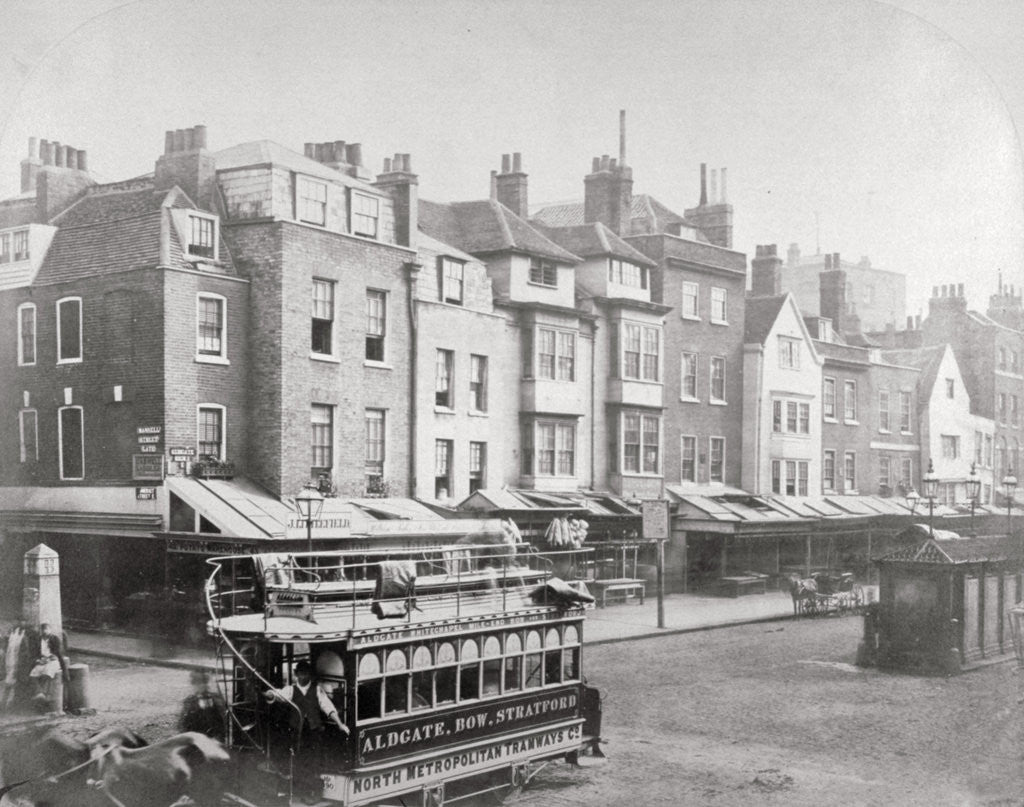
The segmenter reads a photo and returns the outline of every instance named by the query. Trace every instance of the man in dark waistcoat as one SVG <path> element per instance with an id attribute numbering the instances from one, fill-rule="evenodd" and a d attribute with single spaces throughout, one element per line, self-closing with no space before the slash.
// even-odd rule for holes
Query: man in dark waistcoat
<path id="1" fill-rule="evenodd" d="M 323 739 L 325 727 L 325 718 L 331 722 L 347 737 L 349 730 L 341 720 L 336 708 L 319 684 L 312 681 L 311 665 L 306 661 L 300 661 L 294 667 L 295 683 L 276 689 L 267 690 L 263 695 L 268 702 L 280 701 L 291 703 L 295 708 L 290 710 L 290 723 L 292 744 L 296 752 L 296 784 L 305 791 L 304 796 L 309 800 L 317 800 L 321 793 L 320 772 L 322 768 Z"/>

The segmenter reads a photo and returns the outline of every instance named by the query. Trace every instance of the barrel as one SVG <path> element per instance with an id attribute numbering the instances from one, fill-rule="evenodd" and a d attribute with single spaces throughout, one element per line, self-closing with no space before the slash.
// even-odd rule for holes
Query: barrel
<path id="1" fill-rule="evenodd" d="M 67 703 L 69 711 L 76 711 L 90 708 L 88 685 L 89 679 L 89 668 L 87 664 L 76 663 L 69 665 L 69 678 Z"/>

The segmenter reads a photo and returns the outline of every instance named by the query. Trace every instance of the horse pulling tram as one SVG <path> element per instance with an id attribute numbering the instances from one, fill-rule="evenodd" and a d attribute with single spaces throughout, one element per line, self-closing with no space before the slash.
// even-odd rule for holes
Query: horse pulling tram
<path id="1" fill-rule="evenodd" d="M 552 576 L 550 560 L 525 547 L 461 545 L 432 551 L 393 552 L 379 557 L 348 551 L 216 558 L 207 589 L 211 632 L 218 640 L 218 660 L 229 707 L 228 744 L 254 764 L 241 766 L 238 796 L 263 804 L 292 797 L 293 783 L 313 766 L 324 804 L 440 807 L 490 790 L 500 797 L 517 792 L 549 761 L 600 757 L 601 702 L 598 691 L 584 682 L 582 659 L 584 603 L 593 599 Z M 328 724 L 323 740 L 310 746 L 296 730 L 296 708 L 289 703 L 267 703 L 264 692 L 293 682 L 297 663 L 310 663 L 348 733 Z"/>
<path id="2" fill-rule="evenodd" d="M 864 591 L 861 585 L 855 583 L 853 574 L 849 572 L 835 574 L 816 573 L 809 578 L 800 578 L 796 575 L 790 576 L 790 590 L 793 600 L 795 614 L 813 616 L 834 613 L 843 615 L 861 612 L 866 602 Z"/>

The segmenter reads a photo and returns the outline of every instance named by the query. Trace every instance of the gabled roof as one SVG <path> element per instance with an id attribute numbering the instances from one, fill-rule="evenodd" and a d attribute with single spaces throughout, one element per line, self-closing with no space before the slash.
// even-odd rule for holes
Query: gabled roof
<path id="1" fill-rule="evenodd" d="M 948 348 L 948 344 L 940 344 L 911 349 L 893 350 L 882 351 L 881 355 L 884 360 L 893 364 L 914 367 L 922 371 L 922 375 L 919 382 L 922 390 L 929 391 L 933 389 L 942 360 Z M 923 405 L 925 396 L 920 396 Z"/>
<path id="2" fill-rule="evenodd" d="M 746 302 L 744 340 L 744 344 L 764 344 L 786 301 L 788 295 L 783 295 L 759 297 L 749 297 Z"/>
<path id="3" fill-rule="evenodd" d="M 107 186 L 97 186 L 91 189 L 82 197 L 52 219 L 51 223 L 62 228 L 71 228 L 100 223 L 107 223 L 158 212 L 168 196 L 168 190 L 155 190 L 151 180 L 141 185 L 137 183 L 129 187 Z M 185 194 L 176 194 L 172 202 L 173 207 L 192 207 Z"/>
<path id="4" fill-rule="evenodd" d="M 559 246 L 495 199 L 444 204 L 419 200 L 419 224 L 421 229 L 429 235 L 473 254 L 507 251 L 517 251 L 549 258 L 565 263 L 575 264 L 581 262 L 578 257 Z"/>
<path id="5" fill-rule="evenodd" d="M 656 263 L 631 246 L 605 225 L 601 223 L 590 223 L 565 227 L 552 227 L 541 225 L 537 228 L 549 238 L 571 252 L 584 258 L 608 255 L 632 262 L 643 266 L 656 267 Z"/>
<path id="6" fill-rule="evenodd" d="M 926 539 L 923 543 L 906 547 L 884 556 L 878 560 L 924 563 L 944 565 L 985 562 L 997 562 L 1021 557 L 1020 543 L 1016 538 L 1005 536 L 983 536 L 971 538 L 961 538 L 953 532 L 934 530 L 938 537 Z M 927 533 L 926 525 L 914 525 L 900 534 Z"/>
<path id="7" fill-rule="evenodd" d="M 381 191 L 370 184 L 321 163 L 270 140 L 260 140 L 241 144 L 216 152 L 214 156 L 217 171 L 223 171 L 269 164 L 285 168 L 299 173 L 358 188 L 380 196 Z"/>

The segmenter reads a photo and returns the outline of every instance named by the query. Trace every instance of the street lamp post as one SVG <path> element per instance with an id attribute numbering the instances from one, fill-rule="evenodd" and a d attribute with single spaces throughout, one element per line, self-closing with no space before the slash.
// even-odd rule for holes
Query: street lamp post
<path id="1" fill-rule="evenodd" d="M 975 507 L 980 493 L 981 481 L 974 462 L 972 462 L 969 475 L 966 483 L 967 489 L 967 494 L 971 504 L 971 518 L 970 527 L 972 538 L 975 534 L 974 525 Z"/>
<path id="2" fill-rule="evenodd" d="M 295 504 L 300 517 L 305 521 L 307 528 L 307 552 L 313 553 L 312 535 L 312 523 L 319 518 L 323 507 L 324 499 L 314 485 L 308 483 L 300 493 L 295 496 Z"/>
<path id="3" fill-rule="evenodd" d="M 1012 466 L 1007 469 L 1007 473 L 1002 481 L 1007 507 L 1007 526 L 1008 536 L 1012 535 L 1012 516 L 1011 507 L 1013 500 L 1014 492 L 1017 485 L 1017 480 L 1013 473 Z"/>
<path id="4" fill-rule="evenodd" d="M 930 458 L 928 469 L 922 480 L 924 493 L 924 498 L 928 499 L 929 509 L 929 535 L 933 538 L 933 509 L 939 481 L 934 471 L 932 460 Z"/>

